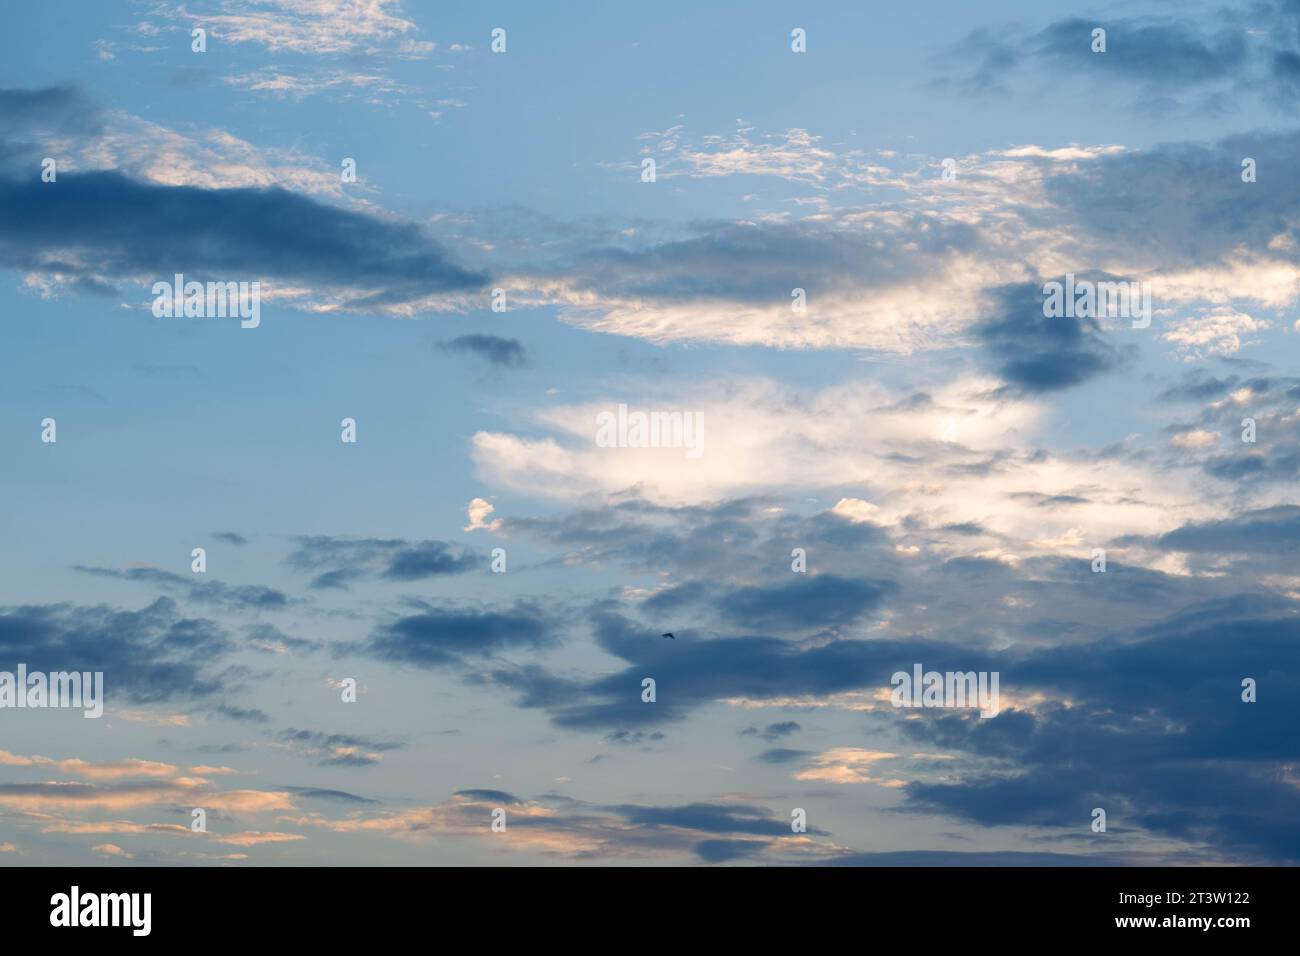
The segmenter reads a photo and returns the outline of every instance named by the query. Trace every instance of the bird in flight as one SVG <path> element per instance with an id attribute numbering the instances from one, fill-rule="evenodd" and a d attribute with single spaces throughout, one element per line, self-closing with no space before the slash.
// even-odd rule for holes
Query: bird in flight
<path id="1" fill-rule="evenodd" d="M 661 635 L 661 637 L 675 639 L 674 635 L 670 632 Z"/>

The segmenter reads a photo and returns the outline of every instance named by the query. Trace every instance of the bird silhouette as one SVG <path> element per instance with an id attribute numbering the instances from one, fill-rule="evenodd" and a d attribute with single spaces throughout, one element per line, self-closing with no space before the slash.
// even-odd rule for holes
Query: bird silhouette
<path id="1" fill-rule="evenodd" d="M 661 635 L 661 637 L 675 639 L 674 635 L 670 632 Z"/>

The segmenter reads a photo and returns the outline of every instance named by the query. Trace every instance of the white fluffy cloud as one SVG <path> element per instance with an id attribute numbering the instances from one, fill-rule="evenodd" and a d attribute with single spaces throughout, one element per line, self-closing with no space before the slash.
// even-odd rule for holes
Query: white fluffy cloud
<path id="1" fill-rule="evenodd" d="M 480 432 L 472 439 L 472 453 L 482 479 L 529 493 L 574 500 L 591 493 L 613 494 L 634 489 L 648 499 L 666 503 L 702 503 L 751 493 L 855 489 L 852 495 L 840 494 L 831 512 L 846 520 L 897 526 L 920 514 L 932 525 L 971 524 L 984 530 L 980 535 L 947 536 L 942 547 L 1012 562 L 1036 553 L 1080 553 L 1117 536 L 1167 532 L 1190 518 L 1213 515 L 1217 509 L 1199 494 L 1193 473 L 1163 471 L 1155 462 L 1044 451 L 1047 408 L 1034 400 L 991 398 L 994 381 L 966 377 L 931 390 L 928 400 L 891 392 L 876 384 L 854 384 L 801 394 L 764 379 L 733 382 L 727 390 L 682 396 L 674 406 L 630 405 L 629 409 L 691 412 L 703 417 L 703 455 L 692 460 L 683 448 L 601 448 L 596 441 L 596 415 L 616 407 L 617 401 L 561 406 L 535 414 L 533 424 L 547 427 L 552 434 L 535 439 L 504 432 Z"/>

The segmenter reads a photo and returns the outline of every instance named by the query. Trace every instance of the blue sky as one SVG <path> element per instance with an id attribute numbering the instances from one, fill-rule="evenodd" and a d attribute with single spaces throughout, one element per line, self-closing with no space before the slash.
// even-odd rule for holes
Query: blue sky
<path id="1" fill-rule="evenodd" d="M 0 670 L 103 670 L 106 713 L 0 708 L 0 864 L 155 864 L 1294 863 L 1299 856 L 1300 508 L 1300 193 L 1290 172 L 1299 143 L 1300 11 L 1295 4 L 1043 3 L 570 5 L 218 0 L 178 3 L 38 4 L 0 42 L 0 447 L 5 448 L 0 574 Z M 1001 711 L 899 709 L 888 700 L 892 673 L 924 668 L 1000 673 Z M 152 315 L 152 285 L 179 272 L 199 281 L 259 281 L 262 321 Z M 1115 315 L 1047 317 L 1042 286 L 1067 276 L 1149 289 L 1150 326 Z M 701 419 L 703 449 L 604 447 L 596 417 L 621 405 Z"/>

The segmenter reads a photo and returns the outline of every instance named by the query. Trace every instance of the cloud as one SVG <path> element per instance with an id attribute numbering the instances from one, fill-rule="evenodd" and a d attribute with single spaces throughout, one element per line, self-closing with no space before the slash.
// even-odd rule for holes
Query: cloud
<path id="1" fill-rule="evenodd" d="M 138 823 L 131 821 L 97 821 L 93 822 L 52 820 L 42 822 L 41 833 L 66 833 L 83 835 L 94 834 L 131 834 L 135 835 L 154 834 L 168 834 L 187 835 L 192 832 L 189 826 L 178 824 Z"/>
<path id="2" fill-rule="evenodd" d="M 132 758 L 116 761 L 86 761 L 79 758 L 57 760 L 37 755 L 23 756 L 0 749 L 0 765 L 23 767 L 38 767 L 95 780 L 108 780 L 137 777 L 174 777 L 179 772 L 175 766 L 155 761 L 149 761 Z"/>
<path id="3" fill-rule="evenodd" d="M 1238 352 L 1244 347 L 1258 340 L 1249 337 L 1272 328 L 1272 323 L 1264 319 L 1258 319 L 1230 307 L 1216 306 L 1202 311 L 1197 316 L 1179 321 L 1161 336 L 1162 340 L 1174 344 L 1180 355 L 1187 359 L 1200 358 L 1209 355 L 1226 355 Z"/>
<path id="4" fill-rule="evenodd" d="M 654 744 L 666 738 L 662 732 L 651 732 L 620 730 L 609 733 L 604 737 L 607 742 L 620 745 L 627 745 Z M 650 749 L 648 746 L 642 749 Z M 591 761 L 595 763 L 595 758 Z"/>
<path id="5" fill-rule="evenodd" d="M 1295 691 L 1300 684 L 1294 647 L 1300 634 L 1295 601 L 1245 594 L 1186 608 L 1134 633 L 1085 644 L 1045 648 L 1002 670 L 1003 687 L 1037 687 L 1056 703 L 1005 712 L 989 720 L 964 720 L 946 715 L 904 724 L 912 737 L 980 757 L 985 764 L 950 781 L 910 781 L 903 790 L 909 807 L 918 811 L 948 814 L 979 825 L 1039 827 L 1062 833 L 1086 826 L 1093 807 L 1105 807 L 1110 825 L 1136 827 L 1156 837 L 1211 846 L 1221 860 L 1281 862 L 1300 858 L 1300 829 L 1294 821 L 1295 782 L 1288 769 L 1300 756 L 1290 728 L 1298 717 Z M 1254 704 L 1242 702 L 1241 680 L 1255 676 L 1273 695 Z"/>
<path id="6" fill-rule="evenodd" d="M 133 181 L 115 171 L 61 175 L 55 187 L 32 180 L 0 180 L 0 261 L 15 268 L 81 282 L 150 284 L 179 272 L 196 281 L 271 280 L 290 286 L 301 285 L 336 296 L 334 302 L 314 307 L 321 311 L 418 311 L 440 295 L 481 289 L 487 277 L 456 266 L 437 242 L 422 236 L 417 227 L 323 204 L 280 188 L 203 189 L 189 186 L 161 186 Z"/>
<path id="7" fill-rule="evenodd" d="M 1262 130 L 1226 137 L 1214 143 L 1168 143 L 1148 149 L 1114 152 L 1072 168 L 1053 170 L 1042 186 L 1059 215 L 1077 227 L 1082 240 L 1075 262 L 1086 256 L 1099 269 L 1136 278 L 1150 273 L 1156 307 L 1171 301 L 1205 301 L 1216 305 L 1248 300 L 1274 309 L 1294 300 L 1296 293 L 1296 267 L 1300 260 L 1300 230 L 1290 217 L 1300 203 L 1300 186 L 1286 178 L 1242 182 L 1242 157 L 1253 157 L 1261 170 L 1284 164 L 1300 144 L 1300 130 Z M 1150 225 L 1140 237 L 1128 226 L 1139 221 Z"/>
<path id="8" fill-rule="evenodd" d="M 116 857 L 126 859 L 133 859 L 134 855 L 122 849 L 121 847 L 111 843 L 104 843 L 92 846 L 91 851 L 98 855 L 111 858 Z"/>
<path id="9" fill-rule="evenodd" d="M 1222 13 L 1207 23 L 1161 16 L 1083 18 L 1074 16 L 1057 20 L 1035 31 L 1014 24 L 980 28 L 949 47 L 941 62 L 963 64 L 959 72 L 935 83 L 943 86 L 955 80 L 967 93 L 998 92 L 1006 95 L 1017 82 L 1028 83 L 1017 71 L 1032 68 L 1042 77 L 1051 77 L 1055 90 L 1072 77 L 1092 85 L 1126 86 L 1140 93 L 1132 108 L 1172 105 L 1221 112 L 1226 108 L 1222 98 L 1230 92 L 1241 97 L 1253 87 L 1272 86 L 1268 73 L 1285 74 L 1273 51 L 1283 31 L 1264 31 L 1264 42 L 1254 39 L 1241 19 Z M 1283 3 L 1257 4 L 1253 17 L 1266 23 L 1282 16 Z M 1105 29 L 1105 52 L 1093 52 L 1093 30 L 1097 28 Z"/>
<path id="10" fill-rule="evenodd" d="M 847 626 L 878 607 L 895 590 L 891 581 L 851 579 L 828 573 L 796 575 L 790 581 L 745 587 L 721 588 L 694 581 L 655 594 L 642 603 L 643 610 L 677 619 L 687 616 L 690 607 L 711 606 L 732 624 L 759 631 L 839 628 Z"/>
<path id="11" fill-rule="evenodd" d="M 638 227 L 547 262 L 537 257 L 507 269 L 524 302 L 559 305 L 562 318 L 580 327 L 659 343 L 706 342 L 782 348 L 865 349 L 906 354 L 968 345 L 983 335 L 1014 346 L 1014 326 L 1003 327 L 1008 309 L 1034 326 L 1024 334 L 1033 341 L 1009 368 L 1027 384 L 1062 381 L 1071 360 L 1083 363 L 1079 381 L 1115 366 L 1126 353 L 1108 341 L 1112 330 L 1090 321 L 1033 322 L 1028 313 L 1037 294 L 1007 303 L 1007 292 L 1061 274 L 1120 276 L 1152 284 L 1156 315 L 1172 324 L 1160 334 L 1187 358 L 1239 349 L 1274 323 L 1252 309 L 1284 310 L 1300 299 L 1300 245 L 1288 220 L 1300 197 L 1286 178 L 1244 184 L 1239 177 L 1241 158 L 1250 155 L 1263 168 L 1283 168 L 1296 149 L 1296 131 L 1259 131 L 1210 144 L 1174 143 L 1137 151 L 1118 145 L 1023 145 L 956 158 L 958 177 L 945 183 L 937 159 L 884 157 L 872 162 L 819 147 L 805 130 L 793 151 L 768 151 L 715 138 L 714 152 L 691 153 L 676 130 L 669 130 L 651 151 L 692 177 L 754 172 L 814 184 L 860 165 L 862 181 L 890 188 L 871 192 L 863 205 L 833 205 L 823 196 L 809 216 L 777 211 L 727 222 L 695 222 L 670 233 Z M 1129 54 L 1088 52 L 1089 30 L 1079 34 L 1078 56 L 1119 65 Z M 1177 60 L 1176 37 L 1155 53 Z M 804 290 L 806 311 L 791 309 L 795 289 Z M 1148 231 L 1130 228 L 1134 221 L 1154 224 Z M 1054 354 L 1063 361 L 1042 368 Z M 1165 33 L 1156 27 L 1143 41 Z"/>
<path id="12" fill-rule="evenodd" d="M 255 723 L 268 723 L 271 717 L 259 708 L 244 708 L 223 702 L 215 707 L 215 712 L 227 719 Z"/>
<path id="13" fill-rule="evenodd" d="M 739 588 L 727 593 L 721 600 L 722 613 L 738 624 L 760 630 L 833 627 L 849 624 L 868 612 L 877 608 L 893 589 L 892 582 L 846 579 L 829 573 L 808 575 L 783 585 Z"/>
<path id="14" fill-rule="evenodd" d="M 1295 602 L 1275 593 L 1232 594 L 1239 581 L 1195 579 L 1176 588 L 1142 586 L 1118 600 L 1155 607 L 1153 619 L 1124 631 L 1113 618 L 1107 639 L 1063 640 L 989 656 L 971 647 L 968 616 L 951 618 L 964 646 L 891 644 L 890 640 L 840 641 L 809 649 L 742 638 L 685 643 L 664 656 L 628 622 L 610 617 L 598 633 L 602 648 L 632 661 L 632 666 L 607 678 L 574 683 L 534 671 L 493 674 L 498 683 L 526 692 L 519 704 L 546 708 L 555 723 L 572 728 L 676 719 L 706 698 L 792 707 L 835 698 L 857 689 L 879 698 L 891 655 L 925 661 L 928 668 L 1001 671 L 1004 712 L 990 721 L 944 712 L 899 716 L 888 704 L 861 709 L 895 725 L 930 749 L 965 753 L 977 760 L 944 780 L 918 780 L 913 772 L 878 777 L 869 771 L 873 761 L 855 748 L 832 750 L 807 763 L 799 778 L 847 783 L 874 780 L 903 793 L 906 806 L 919 812 L 952 814 L 988 826 L 1042 827 L 1061 832 L 1085 824 L 1097 805 L 1153 837 L 1211 845 L 1216 859 L 1288 859 L 1296 853 L 1283 807 L 1294 799 L 1287 769 L 1296 759 L 1294 743 L 1281 729 L 1292 722 L 1294 669 Z M 1286 526 L 1288 510 L 1172 533 L 1172 540 L 1190 547 L 1287 553 L 1300 537 Z M 1268 713 L 1240 700 L 1240 678 L 1263 674 L 1274 696 Z M 636 677 L 654 673 L 662 696 L 654 709 L 636 700 Z M 777 751 L 763 759 L 790 763 L 802 757 Z M 708 687 L 696 689 L 695 673 L 708 673 Z M 1205 590 L 1226 589 L 1226 597 L 1203 598 Z M 1101 615 L 1093 594 L 1081 606 Z M 1072 610 L 1061 606 L 1056 617 L 1068 620 Z M 1024 574 L 1004 565 L 1009 578 Z"/>
<path id="15" fill-rule="evenodd" d="M 83 671 L 102 671 L 109 699 L 148 703 L 209 698 L 223 688 L 223 679 L 213 666 L 232 649 L 232 643 L 222 628 L 211 620 L 182 615 L 174 600 L 164 597 L 137 611 L 118 610 L 104 606 L 81 606 L 68 604 L 34 605 L 0 608 L 0 653 L 12 662 L 25 662 L 32 671 L 54 671 L 71 668 Z"/>
<path id="16" fill-rule="evenodd" d="M 1158 537 L 1150 542 L 1154 546 L 1171 550 L 1197 552 L 1264 554 L 1277 556 L 1290 554 L 1300 550 L 1300 506 L 1282 505 L 1276 507 L 1251 511 L 1220 520 L 1185 525 Z"/>
<path id="17" fill-rule="evenodd" d="M 682 175 L 702 179 L 739 175 L 773 177 L 822 189 L 898 183 L 898 178 L 886 167 L 873 162 L 859 153 L 842 154 L 821 144 L 822 138 L 802 128 L 792 128 L 779 133 L 755 134 L 755 128 L 737 120 L 737 129 L 731 134 L 706 136 L 694 143 L 681 125 L 664 131 L 643 133 L 638 137 L 644 144 L 642 154 L 656 159 L 656 177 L 667 179 Z"/>
<path id="18" fill-rule="evenodd" d="M 656 570 L 671 566 L 665 559 L 693 563 L 720 550 L 708 534 L 691 535 L 691 548 L 679 547 L 676 535 L 662 530 L 682 508 L 786 494 L 794 488 L 836 501 L 851 496 L 878 509 L 833 510 L 812 528 L 790 527 L 789 536 L 765 553 L 765 565 L 784 555 L 787 570 L 801 534 L 883 540 L 918 555 L 926 548 L 1011 561 L 1034 555 L 1088 553 L 1085 544 L 1134 533 L 1161 533 L 1189 520 L 1220 515 L 1222 506 L 1202 494 L 1198 462 L 1161 460 L 1135 442 L 1094 451 L 1052 448 L 1046 400 L 1054 393 L 1007 386 L 1002 378 L 972 376 L 892 392 L 872 383 L 857 383 L 814 390 L 793 389 L 763 380 L 732 380 L 726 389 L 676 392 L 673 405 L 703 416 L 703 455 L 687 460 L 679 449 L 600 447 L 595 440 L 595 416 L 614 402 L 544 407 L 529 424 L 549 428 L 549 433 L 478 432 L 471 442 L 478 475 L 486 483 L 570 502 L 637 502 L 636 507 L 580 509 L 569 521 L 507 519 L 502 529 L 508 535 L 536 533 L 565 548 L 567 562 L 593 563 L 612 552 L 624 553 L 619 534 L 651 535 L 639 563 Z M 1026 368 L 1020 378 L 1042 387 L 1052 384 L 1045 375 L 1061 358 L 1091 346 L 1069 341 L 1059 350 L 1050 336 L 1019 346 L 1027 364 L 1038 362 L 1038 379 Z M 717 530 L 753 533 L 747 522 L 721 521 Z M 943 528 L 983 530 L 981 535 L 942 533 Z M 715 572 L 727 576 L 735 565 L 719 561 Z M 707 507 L 696 516 L 718 520 Z M 836 567 L 811 560 L 810 569 Z"/>
<path id="19" fill-rule="evenodd" d="M 775 488 L 836 486 L 865 479 L 887 485 L 884 470 L 903 472 L 897 456 L 924 454 L 953 430 L 966 450 L 988 452 L 1005 448 L 1008 432 L 1029 427 L 1040 410 L 1027 402 L 1005 402 L 992 397 L 997 381 L 977 378 L 938 384 L 934 395 L 899 396 L 877 385 L 859 383 L 801 392 L 765 379 L 736 379 L 723 388 L 703 385 L 676 391 L 670 404 L 649 405 L 657 410 L 691 412 L 703 420 L 699 457 L 687 458 L 682 448 L 605 448 L 596 443 L 598 414 L 616 408 L 617 398 L 574 405 L 549 405 L 528 416 L 552 433 L 536 438 L 482 430 L 473 436 L 471 452 L 483 478 L 539 494 L 577 498 L 588 492 L 620 493 L 635 488 L 660 502 L 695 503 Z M 869 418 L 876 426 L 865 436 L 857 423 Z"/>
<path id="20" fill-rule="evenodd" d="M 1197 428 L 1179 429 L 1170 439 L 1172 445 L 1183 449 L 1194 450 L 1211 447 L 1218 442 L 1219 436 L 1214 432 Z"/>
<path id="21" fill-rule="evenodd" d="M 148 583 L 165 590 L 182 593 L 187 600 L 198 603 L 215 605 L 228 610 L 279 610 L 288 606 L 290 599 L 282 592 L 273 588 L 257 585 L 230 585 L 194 574 L 187 576 L 151 567 L 133 567 L 122 570 L 78 565 L 75 570 L 96 576 Z"/>
<path id="22" fill-rule="evenodd" d="M 342 3 L 313 0 L 220 0 L 215 3 L 203 3 L 197 8 L 160 4 L 153 9 L 152 15 L 176 21 L 187 28 L 196 22 L 208 29 L 215 38 L 226 44 L 260 46 L 272 53 L 288 53 L 314 56 L 373 55 L 383 52 L 410 54 L 421 51 L 410 45 L 410 36 L 418 31 L 417 25 L 400 14 L 400 0 L 346 0 Z"/>
<path id="23" fill-rule="evenodd" d="M 0 264 L 29 272 L 29 283 L 51 295 L 63 287 L 107 293 L 122 285 L 148 285 L 182 271 L 190 280 L 264 281 L 263 298 L 314 311 L 351 310 L 409 315 L 430 308 L 460 307 L 450 300 L 482 289 L 488 277 L 457 265 L 444 248 L 416 225 L 363 208 L 326 205 L 301 193 L 311 191 L 343 198 L 338 172 L 296 154 L 260 150 L 222 130 L 211 130 L 196 140 L 123 113 L 102 111 L 74 89 L 0 90 L 0 116 L 5 128 L 0 153 L 0 203 Z M 52 154 L 59 161 L 57 181 L 45 184 L 33 176 L 16 174 Z"/>
<path id="24" fill-rule="evenodd" d="M 534 665 L 490 667 L 477 676 L 480 681 L 516 692 L 516 706 L 546 710 L 555 726 L 575 730 L 642 731 L 682 720 L 701 707 L 718 701 L 767 700 L 775 707 L 792 698 L 833 695 L 849 691 L 886 692 L 891 674 L 921 657 L 929 667 L 948 661 L 952 670 L 991 669 L 988 651 L 957 648 L 940 642 L 828 639 L 807 646 L 777 637 L 725 637 L 664 642 L 655 631 L 604 606 L 592 611 L 592 624 L 599 647 L 627 663 L 622 669 L 590 679 L 560 677 Z M 651 674 L 657 683 L 657 701 L 653 707 L 641 702 L 642 678 Z"/>
<path id="25" fill-rule="evenodd" d="M 515 339 L 482 334 L 462 335 L 452 340 L 439 342 L 437 347 L 445 351 L 463 352 L 479 356 L 490 363 L 508 368 L 522 368 L 528 365 L 526 352 L 522 344 Z"/>
<path id="26" fill-rule="evenodd" d="M 813 752 L 804 750 L 785 748 L 774 748 L 763 751 L 758 759 L 765 763 L 776 764 L 784 764 L 803 760 L 813 755 Z"/>
<path id="27" fill-rule="evenodd" d="M 705 840 L 696 844 L 694 849 L 700 859 L 707 863 L 725 863 L 760 856 L 767 847 L 764 842 L 752 840 Z"/>
<path id="28" fill-rule="evenodd" d="M 37 167 L 46 156 L 56 160 L 58 174 L 116 170 L 131 179 L 163 186 L 192 186 L 207 189 L 277 186 L 347 202 L 355 193 L 369 190 L 364 182 L 350 184 L 350 191 L 345 191 L 336 165 L 294 150 L 254 145 L 221 128 L 198 129 L 183 133 L 120 110 L 104 108 L 75 87 L 53 87 L 34 90 L 0 90 L 0 117 L 4 122 L 4 133 L 0 135 L 0 168 L 18 172 Z"/>
<path id="29" fill-rule="evenodd" d="M 1143 861 L 1124 854 L 1084 853 L 1063 853 L 1036 851 L 955 851 L 909 850 L 904 851 L 851 853 L 825 860 L 823 865 L 861 867 L 1030 867 L 1061 867 L 1122 866 L 1141 865 Z"/>
<path id="30" fill-rule="evenodd" d="M 1300 414 L 1296 404 L 1300 396 L 1300 378 L 1283 375 L 1259 374 L 1246 378 L 1234 374 L 1219 378 L 1204 370 L 1193 370 L 1159 396 L 1162 400 L 1198 406 L 1193 421 L 1181 420 L 1167 427 L 1176 442 L 1185 435 L 1216 435 L 1223 441 L 1198 445 L 1215 453 L 1187 460 L 1215 479 L 1230 485 L 1243 498 L 1233 504 L 1237 510 L 1248 510 L 1250 505 L 1275 506 L 1292 501 L 1291 487 L 1300 464 Z M 1253 422 L 1255 442 L 1244 441 L 1248 422 Z"/>
<path id="31" fill-rule="evenodd" d="M 467 513 L 468 523 L 462 530 L 467 532 L 477 530 L 484 530 L 494 533 L 498 532 L 502 526 L 502 519 L 498 518 L 487 520 L 490 515 L 495 512 L 495 507 L 485 499 L 476 497 L 467 504 Z"/>
<path id="32" fill-rule="evenodd" d="M 1091 76 L 1114 76 L 1137 80 L 1145 84 L 1183 89 L 1194 84 L 1211 82 L 1233 74 L 1246 63 L 1247 45 L 1244 31 L 1236 26 L 1205 34 L 1188 24 L 1164 18 L 1090 20 L 1072 18 L 1054 22 L 1031 39 L 1035 55 L 1043 60 L 1043 68 L 1082 71 Z M 1092 53 L 1092 30 L 1099 26 L 1106 29 L 1107 47 L 1104 54 Z"/>
<path id="33" fill-rule="evenodd" d="M 850 747 L 840 747 L 812 756 L 807 767 L 795 773 L 794 779 L 804 781 L 817 781 L 844 784 L 875 782 L 889 786 L 893 782 L 872 776 L 873 765 L 878 761 L 895 759 L 899 755 L 886 752 L 876 752 Z"/>
<path id="34" fill-rule="evenodd" d="M 326 734 L 322 732 L 295 728 L 289 728 L 277 734 L 277 739 L 296 755 L 316 760 L 319 766 L 362 767 L 375 765 L 382 761 L 384 753 L 405 747 L 401 741 L 346 734 Z M 338 791 L 312 791 L 315 796 L 328 793 L 340 799 Z"/>
<path id="35" fill-rule="evenodd" d="M 354 581 L 373 574 L 388 580 L 406 582 L 469 572 L 480 565 L 480 559 L 471 549 L 436 540 L 408 541 L 403 539 L 349 538 L 316 535 L 295 538 L 295 549 L 286 559 L 286 564 L 294 569 L 317 573 L 311 585 L 314 589 L 345 588 Z"/>
<path id="36" fill-rule="evenodd" d="M 768 724 L 764 729 L 754 726 L 746 728 L 740 732 L 740 736 L 761 736 L 764 740 L 771 742 L 798 732 L 802 729 L 800 724 L 794 721 L 782 721 Z"/>
<path id="37" fill-rule="evenodd" d="M 321 642 L 292 637 L 270 623 L 258 623 L 247 628 L 245 632 L 250 645 L 259 652 L 284 655 L 300 650 L 315 650 L 322 646 Z"/>
<path id="38" fill-rule="evenodd" d="M 301 799 L 316 800 L 354 804 L 375 804 L 380 801 L 335 789 L 308 787 L 283 786 L 276 788 L 288 792 Z"/>
<path id="39" fill-rule="evenodd" d="M 163 713 L 157 713 L 128 709 L 117 709 L 112 712 L 113 716 L 132 723 L 143 723 L 161 726 L 188 727 L 190 723 L 190 716 L 185 714 Z"/>
<path id="40" fill-rule="evenodd" d="M 792 833 L 789 819 L 779 816 L 766 807 L 739 803 L 703 802 L 672 806 L 625 804 L 608 806 L 577 801 L 551 794 L 529 801 L 498 790 L 461 790 L 442 803 L 335 821 L 314 815 L 298 822 L 340 833 L 381 833 L 399 837 L 441 834 L 488 839 L 515 852 L 537 852 L 549 857 L 577 860 L 680 858 L 694 856 L 711 863 L 758 857 L 771 862 L 794 862 L 822 859 L 846 852 L 827 839 L 827 832 L 810 826 L 806 835 Z M 494 809 L 506 810 L 506 840 L 491 831 Z"/>
<path id="41" fill-rule="evenodd" d="M 905 353 L 949 340 L 977 316 L 969 290 L 980 287 L 981 260 L 989 257 L 988 236 L 971 223 L 905 211 L 880 213 L 838 223 L 717 223 L 696 225 L 691 235 L 644 247 L 592 249 L 566 265 L 517 277 L 519 282 L 537 288 L 541 300 L 560 303 L 562 319 L 584 328 L 663 343 L 690 341 L 791 348 L 869 348 Z M 807 313 L 792 321 L 792 291 L 806 290 Z"/>
<path id="42" fill-rule="evenodd" d="M 269 94 L 281 98 L 291 98 L 298 101 L 325 91 L 350 91 L 363 92 L 373 100 L 385 94 L 408 93 L 410 89 L 386 74 L 338 70 L 323 72 L 317 71 L 304 75 L 286 74 L 272 67 L 247 73 L 226 76 L 223 80 L 229 86 L 245 91 Z"/>
<path id="43" fill-rule="evenodd" d="M 520 600 L 512 609 L 503 611 L 481 610 L 421 604 L 419 613 L 401 617 L 377 627 L 367 641 L 351 649 L 379 659 L 429 668 L 460 664 L 473 659 L 489 658 L 512 650 L 543 649 L 553 646 L 559 641 L 548 615 L 537 605 Z"/>
<path id="44" fill-rule="evenodd" d="M 1100 323 L 1094 318 L 1050 317 L 1044 314 L 1044 298 L 1041 284 L 1005 286 L 993 294 L 995 315 L 974 329 L 992 368 L 1006 382 L 1009 389 L 1030 393 L 1050 392 L 1077 385 L 1103 373 L 1123 367 L 1125 353 L 1105 340 Z"/>
<path id="45" fill-rule="evenodd" d="M 210 838 L 215 842 L 235 846 L 250 846 L 298 841 L 306 839 L 305 835 L 280 832 L 250 831 L 225 835 L 214 835 Z"/>
<path id="46" fill-rule="evenodd" d="M 393 555 L 388 567 L 383 573 L 386 578 L 403 581 L 420 580 L 435 576 L 464 573 L 477 565 L 477 557 L 470 553 L 459 553 L 443 542 L 421 542 Z"/>
<path id="47" fill-rule="evenodd" d="M 142 807 L 186 805 L 233 812 L 254 812 L 295 809 L 289 794 L 274 791 L 242 790 L 216 791 L 183 779 L 175 781 L 130 782 L 101 785 L 56 782 L 25 784 L 0 783 L 0 807 L 26 812 L 42 812 L 96 808 L 110 812 Z"/>
<path id="48" fill-rule="evenodd" d="M 102 132 L 102 121 L 98 108 L 81 90 L 70 86 L 56 86 L 38 89 L 0 89 L 0 118 L 4 119 L 5 129 L 0 142 L 0 166 L 11 166 L 17 161 L 30 158 L 40 151 L 40 145 L 52 139 L 95 136 Z M 8 139 L 16 135 L 27 137 L 23 140 Z"/>

